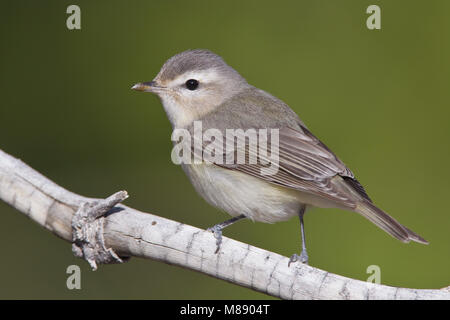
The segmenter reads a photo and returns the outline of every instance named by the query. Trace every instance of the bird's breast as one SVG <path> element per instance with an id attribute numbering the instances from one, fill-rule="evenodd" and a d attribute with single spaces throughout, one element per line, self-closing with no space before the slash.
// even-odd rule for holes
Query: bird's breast
<path id="1" fill-rule="evenodd" d="M 243 173 L 222 168 L 212 164 L 201 163 L 203 164 L 182 164 L 183 168 L 197 192 L 209 203 L 218 208 L 223 210 L 233 216 L 237 216 L 243 214 L 252 220 L 270 223 L 286 220 L 298 213 L 302 204 L 299 200 L 299 196 L 298 191 L 280 187 Z"/>

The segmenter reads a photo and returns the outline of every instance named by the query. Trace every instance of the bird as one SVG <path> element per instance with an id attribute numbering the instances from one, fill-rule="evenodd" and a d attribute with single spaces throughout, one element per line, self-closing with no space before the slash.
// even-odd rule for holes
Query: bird
<path id="1" fill-rule="evenodd" d="M 225 62 L 222 57 L 206 49 L 194 49 L 179 53 L 168 59 L 152 81 L 135 83 L 131 89 L 155 94 L 159 97 L 173 129 L 193 133 L 195 124 L 201 122 L 202 130 L 213 129 L 224 134 L 227 129 L 241 129 L 276 130 L 278 138 L 278 160 L 274 174 L 262 174 L 263 163 L 238 163 L 235 159 L 230 165 L 219 161 L 180 163 L 197 193 L 212 205 L 228 213 L 232 218 L 209 228 L 216 240 L 216 254 L 220 249 L 223 229 L 242 219 L 268 223 L 284 221 L 298 215 L 301 229 L 301 253 L 291 255 L 289 265 L 294 262 L 309 263 L 306 241 L 304 217 L 306 211 L 312 208 L 336 208 L 358 213 L 395 238 L 405 243 L 412 241 L 428 245 L 426 240 L 406 227 L 375 205 L 353 173 L 330 149 L 311 132 L 300 118 L 287 104 L 265 91 L 249 84 L 243 76 Z M 251 152 L 246 145 L 242 151 L 248 157 Z M 220 156 L 226 157 L 225 151 Z"/>

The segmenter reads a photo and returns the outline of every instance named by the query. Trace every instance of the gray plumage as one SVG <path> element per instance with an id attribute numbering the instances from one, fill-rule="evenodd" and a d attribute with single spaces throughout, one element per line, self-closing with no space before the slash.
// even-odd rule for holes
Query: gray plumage
<path id="1" fill-rule="evenodd" d="M 186 73 L 187 72 L 214 69 L 229 75 L 239 76 L 239 74 L 233 69 L 229 67 L 221 57 L 208 50 L 200 49 L 190 50 L 177 54 L 166 61 L 162 67 L 158 78 L 162 81 L 169 81 L 174 79 L 178 76 Z"/>
<path id="2" fill-rule="evenodd" d="M 291 108 L 280 100 L 266 92 L 250 85 L 232 68 L 225 63 L 221 57 L 207 50 L 191 50 L 179 54 L 168 60 L 154 80 L 158 88 L 150 88 L 143 90 L 157 93 L 161 99 L 165 109 L 174 128 L 185 128 L 192 131 L 193 121 L 202 120 L 203 129 L 216 128 L 225 134 L 226 129 L 253 129 L 274 128 L 279 129 L 279 161 L 277 174 L 271 175 L 260 175 L 261 164 L 222 164 L 182 165 L 184 169 L 197 191 L 211 204 L 224 210 L 233 216 L 243 215 L 256 221 L 271 222 L 285 220 L 298 213 L 304 207 L 333 207 L 357 212 L 394 237 L 404 242 L 414 241 L 422 243 L 428 242 L 375 206 L 352 172 L 330 149 L 311 133 Z M 199 82 L 198 90 L 188 91 L 183 83 L 191 77 L 196 77 Z"/>

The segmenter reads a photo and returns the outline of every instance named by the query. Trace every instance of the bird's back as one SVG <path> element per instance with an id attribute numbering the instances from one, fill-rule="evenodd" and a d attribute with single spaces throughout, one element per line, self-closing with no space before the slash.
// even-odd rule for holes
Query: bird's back
<path id="1" fill-rule="evenodd" d="M 300 125 L 304 125 L 296 113 L 286 104 L 282 101 L 268 93 L 252 86 L 249 86 L 240 92 L 227 100 L 219 106 L 212 112 L 206 115 L 202 120 L 203 128 L 207 128 L 214 127 L 220 130 L 231 129 L 241 129 L 245 130 L 251 128 L 257 129 L 266 128 L 276 128 L 287 127 L 300 128 Z"/>

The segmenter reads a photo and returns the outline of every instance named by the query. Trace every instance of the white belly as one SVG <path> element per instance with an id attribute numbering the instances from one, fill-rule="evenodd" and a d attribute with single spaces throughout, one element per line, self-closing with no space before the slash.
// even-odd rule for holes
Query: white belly
<path id="1" fill-rule="evenodd" d="M 300 193 L 298 191 L 280 187 L 243 173 L 225 169 L 209 164 L 201 164 L 197 165 L 181 165 L 190 179 L 196 190 L 208 203 L 223 210 L 233 216 L 237 216 L 242 214 L 255 221 L 270 223 L 286 220 L 293 216 L 298 214 L 302 203 Z"/>

